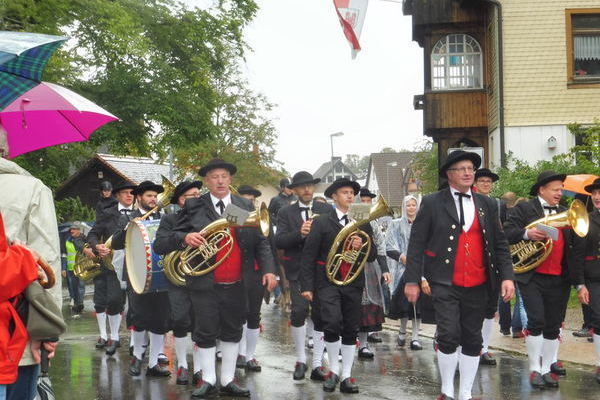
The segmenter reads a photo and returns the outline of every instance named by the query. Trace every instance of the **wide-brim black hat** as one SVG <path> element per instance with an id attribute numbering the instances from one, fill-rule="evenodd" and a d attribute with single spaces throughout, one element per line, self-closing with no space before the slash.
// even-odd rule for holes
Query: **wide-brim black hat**
<path id="1" fill-rule="evenodd" d="M 216 169 L 224 169 L 228 171 L 232 176 L 237 172 L 237 168 L 235 165 L 218 158 L 215 158 L 211 160 L 199 170 L 199 174 L 201 177 L 205 177 L 209 171 Z"/>
<path id="2" fill-rule="evenodd" d="M 181 196 L 190 189 L 195 188 L 201 189 L 202 185 L 202 182 L 197 180 L 195 181 L 186 180 L 179 183 L 176 187 L 173 195 L 170 200 L 170 204 L 177 204 L 180 196 Z"/>
<path id="3" fill-rule="evenodd" d="M 452 165 L 460 161 L 466 160 L 470 160 L 473 164 L 475 169 L 478 169 L 481 164 L 481 157 L 477 153 L 460 150 L 456 150 L 449 154 L 444 162 L 440 167 L 439 176 L 445 178 L 447 177 L 446 172 Z"/>
<path id="4" fill-rule="evenodd" d="M 377 194 L 373 194 L 368 188 L 364 187 L 365 188 L 361 188 L 359 192 L 359 197 L 366 197 L 375 198 Z"/>
<path id="5" fill-rule="evenodd" d="M 314 178 L 313 175 L 308 172 L 304 171 L 300 171 L 295 174 L 292 178 L 292 182 L 288 184 L 287 188 L 292 189 L 299 186 L 304 185 L 317 184 L 322 180 L 319 178 Z"/>
<path id="6" fill-rule="evenodd" d="M 248 185 L 242 185 L 237 188 L 237 192 L 241 195 L 251 195 L 255 197 L 260 197 L 262 194 L 262 192 Z"/>
<path id="7" fill-rule="evenodd" d="M 154 191 L 158 193 L 160 193 L 164 192 L 164 190 L 163 186 L 156 184 L 151 181 L 147 180 L 142 182 L 134 189 L 133 193 L 134 195 L 138 195 L 142 194 L 147 191 Z"/>
<path id="8" fill-rule="evenodd" d="M 531 187 L 530 192 L 530 196 L 537 196 L 539 188 L 550 182 L 555 181 L 559 181 L 564 182 L 566 178 L 566 174 L 560 174 L 553 171 L 550 170 L 541 172 L 538 176 L 536 183 Z"/>
<path id="9" fill-rule="evenodd" d="M 118 193 L 119 191 L 129 189 L 135 190 L 138 186 L 134 184 L 126 181 L 123 181 L 118 183 L 113 187 L 112 192 L 113 195 Z"/>
<path id="10" fill-rule="evenodd" d="M 475 176 L 475 180 L 476 180 L 481 177 L 487 177 L 491 178 L 493 182 L 495 182 L 499 180 L 499 176 L 490 170 L 486 168 L 481 168 L 476 171 Z"/>
<path id="11" fill-rule="evenodd" d="M 584 190 L 587 192 L 591 194 L 593 190 L 600 189 L 600 178 L 598 178 L 594 180 L 592 184 L 584 186 Z"/>
<path id="12" fill-rule="evenodd" d="M 352 187 L 355 194 L 358 194 L 360 190 L 360 186 L 357 182 L 344 178 L 338 178 L 326 189 L 324 193 L 326 197 L 331 198 L 333 193 L 335 193 L 339 188 L 346 187 Z"/>

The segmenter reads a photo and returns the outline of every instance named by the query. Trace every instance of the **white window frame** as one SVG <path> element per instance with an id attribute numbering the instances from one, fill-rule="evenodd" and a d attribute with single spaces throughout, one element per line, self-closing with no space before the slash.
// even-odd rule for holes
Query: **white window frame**
<path id="1" fill-rule="evenodd" d="M 433 47 L 430 55 L 431 85 L 431 90 L 436 91 L 469 90 L 483 89 L 483 56 L 480 44 L 475 38 L 467 34 L 459 33 L 449 34 L 440 39 Z M 460 65 L 456 66 L 450 66 L 450 57 L 459 57 L 462 61 Z M 463 45 L 463 52 L 455 51 L 451 52 L 451 46 Z M 464 60 L 475 57 L 479 57 L 478 66 L 473 62 L 469 63 Z M 461 37 L 461 42 L 450 43 L 451 37 Z M 443 76 L 435 76 L 437 71 L 443 68 Z M 453 69 L 458 69 L 461 73 L 460 75 L 452 75 Z M 474 68 L 473 73 L 469 74 L 468 68 Z M 469 80 L 473 80 L 473 85 L 469 85 Z M 443 86 L 439 85 L 440 80 L 443 80 Z M 478 67 L 478 76 L 474 75 Z M 466 51 L 469 46 L 471 51 Z"/>

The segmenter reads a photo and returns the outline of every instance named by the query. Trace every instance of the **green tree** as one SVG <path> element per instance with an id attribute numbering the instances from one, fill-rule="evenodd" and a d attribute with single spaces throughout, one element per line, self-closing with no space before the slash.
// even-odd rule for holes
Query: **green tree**
<path id="1" fill-rule="evenodd" d="M 91 208 L 82 203 L 79 197 L 68 197 L 60 201 L 55 201 L 56 212 L 57 218 L 59 223 L 70 221 L 91 221 L 95 220 L 95 211 Z"/>
<path id="2" fill-rule="evenodd" d="M 370 155 L 365 156 L 361 156 L 356 154 L 347 154 L 344 163 L 351 170 L 361 179 L 367 177 L 370 160 Z"/>
<path id="3" fill-rule="evenodd" d="M 425 140 L 417 145 L 415 150 L 417 153 L 412 164 L 412 168 L 414 172 L 417 184 L 420 188 L 422 194 L 428 194 L 438 190 L 438 154 L 437 143 Z"/>

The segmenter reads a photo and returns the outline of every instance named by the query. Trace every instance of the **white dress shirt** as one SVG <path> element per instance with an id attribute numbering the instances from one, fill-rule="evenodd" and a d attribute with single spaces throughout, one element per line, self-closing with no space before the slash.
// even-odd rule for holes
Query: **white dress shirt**
<path id="1" fill-rule="evenodd" d="M 469 198 L 465 197 L 462 197 L 462 201 L 464 213 L 464 217 L 465 225 L 462 227 L 465 232 L 469 230 L 474 220 L 475 216 L 475 208 L 473 200 L 473 192 L 469 189 L 465 194 L 470 196 Z M 460 192 L 459 190 L 451 186 L 450 187 L 451 195 L 452 195 L 457 212 L 457 216 L 458 216 L 460 220 L 460 211 L 459 196 L 455 195 L 456 192 Z"/>
<path id="2" fill-rule="evenodd" d="M 301 209 L 301 216 L 304 222 L 306 222 L 307 221 L 306 214 L 302 208 L 308 208 L 309 213 L 309 217 L 310 216 L 313 205 L 313 201 L 311 201 L 308 205 L 298 201 L 298 205 Z"/>
<path id="3" fill-rule="evenodd" d="M 346 224 L 344 220 L 342 220 L 343 217 L 347 215 L 347 213 L 343 213 L 339 208 L 335 208 L 339 223 L 343 226 Z M 348 222 L 350 222 L 350 217 L 348 217 Z"/>
<path id="4" fill-rule="evenodd" d="M 211 193 L 210 196 L 213 206 L 215 210 L 218 215 L 222 215 L 221 211 L 217 204 L 220 201 L 222 201 L 224 205 L 224 209 L 223 210 L 231 203 L 231 193 L 227 194 L 224 198 L 220 199 L 216 197 Z"/>
<path id="5" fill-rule="evenodd" d="M 132 211 L 133 209 L 133 205 L 132 205 L 128 207 L 125 206 L 120 203 L 118 203 L 118 210 L 120 214 L 121 210 L 125 209 L 130 210 Z"/>

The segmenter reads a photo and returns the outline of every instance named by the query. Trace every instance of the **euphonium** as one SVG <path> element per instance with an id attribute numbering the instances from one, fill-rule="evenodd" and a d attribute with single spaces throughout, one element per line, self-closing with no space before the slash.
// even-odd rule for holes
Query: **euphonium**
<path id="1" fill-rule="evenodd" d="M 533 270 L 545 261 L 550 254 L 553 248 L 553 240 L 549 238 L 544 241 L 534 241 L 524 240 L 510 246 L 510 251 L 512 258 L 514 273 L 519 274 Z M 569 209 L 561 213 L 549 215 L 534 221 L 525 227 L 526 230 L 531 229 L 540 224 L 551 226 L 556 228 L 567 227 L 571 227 L 578 236 L 583 237 L 587 234 L 589 226 L 588 214 L 585 206 L 580 200 L 574 200 Z"/>
<path id="2" fill-rule="evenodd" d="M 181 251 L 174 251 L 164 256 L 162 262 L 165 275 L 170 282 L 176 286 L 185 286 L 185 275 L 180 267 L 180 259 Z"/>
<path id="3" fill-rule="evenodd" d="M 345 286 L 350 284 L 359 277 L 363 270 L 372 246 L 371 239 L 368 234 L 358 228 L 359 226 L 386 215 L 393 215 L 393 212 L 386 202 L 383 196 L 380 195 L 379 200 L 371 207 L 368 217 L 364 219 L 354 221 L 343 227 L 337 235 L 329 252 L 327 258 L 326 267 L 326 274 L 330 282 L 339 286 Z M 351 248 L 354 235 L 362 238 L 363 243 L 360 248 L 356 250 Z M 338 277 L 343 263 L 347 263 L 350 267 L 348 273 L 342 277 Z"/>

